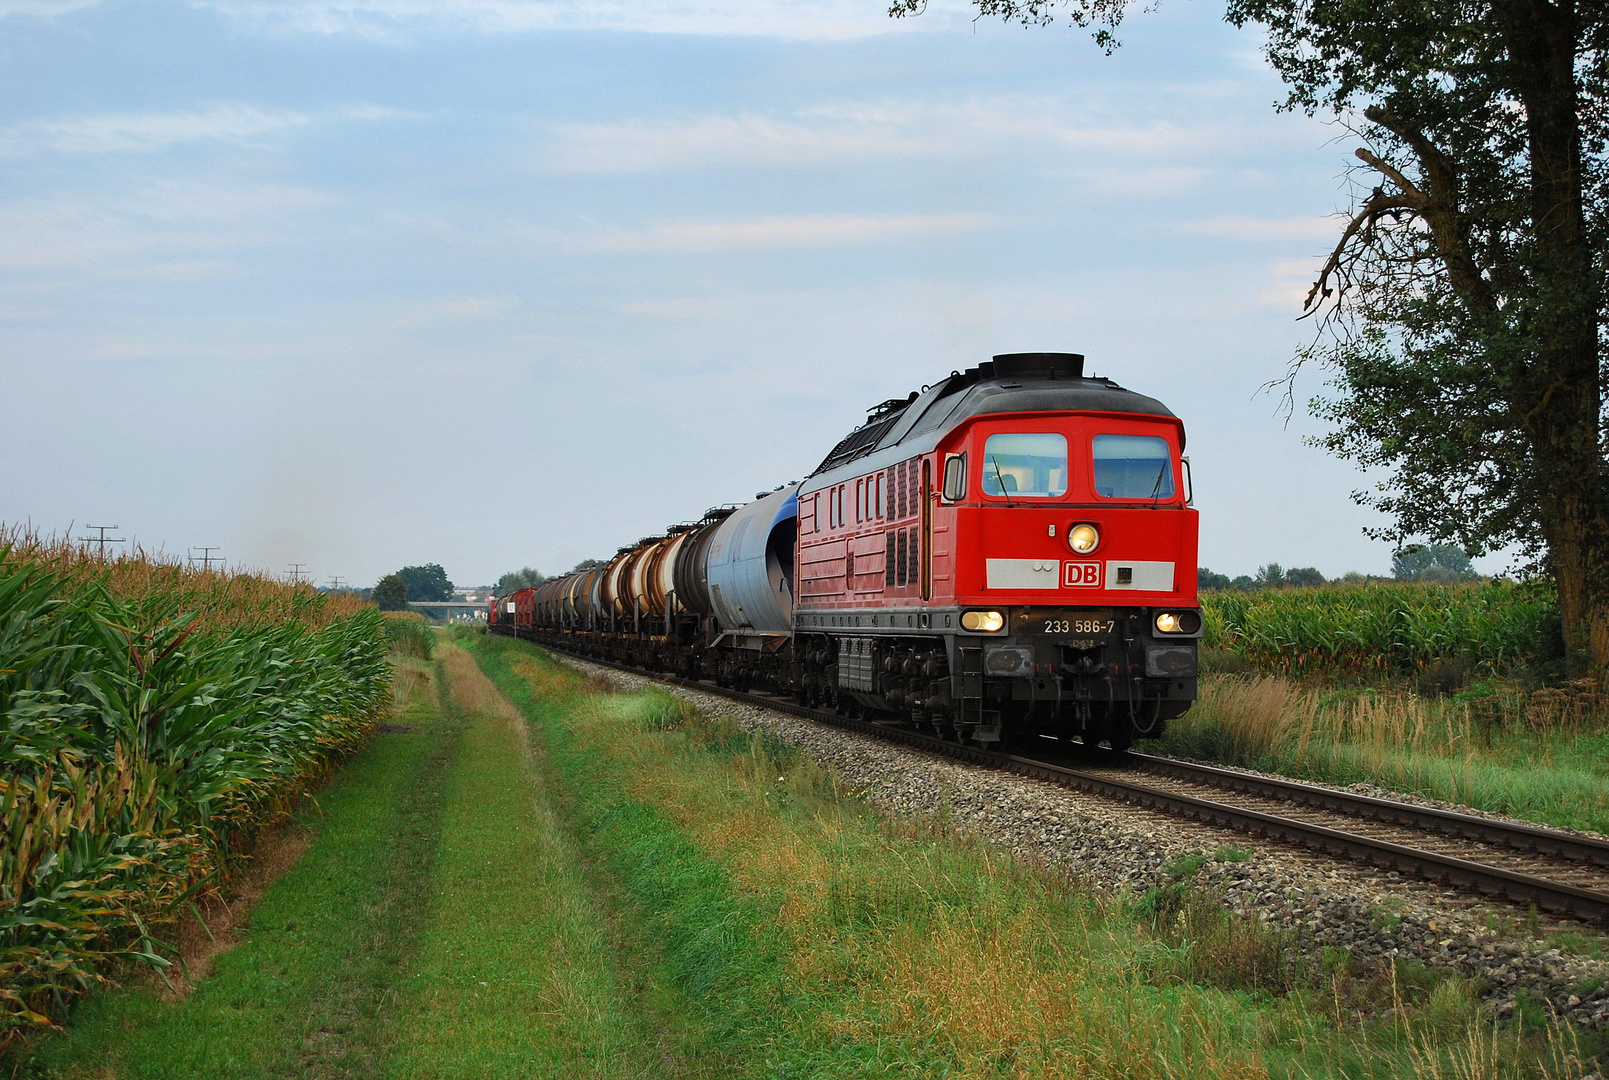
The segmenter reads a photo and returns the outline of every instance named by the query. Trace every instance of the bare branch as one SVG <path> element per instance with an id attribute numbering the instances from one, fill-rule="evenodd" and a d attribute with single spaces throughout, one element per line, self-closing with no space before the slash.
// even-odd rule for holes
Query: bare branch
<path id="1" fill-rule="evenodd" d="M 1335 290 L 1328 284 L 1332 277 L 1344 277 L 1343 269 L 1349 246 L 1355 237 L 1372 229 L 1380 217 L 1387 214 L 1418 213 L 1421 209 L 1421 201 L 1410 195 L 1386 195 L 1382 193 L 1371 197 L 1359 212 L 1350 220 L 1304 301 L 1304 315 L 1299 318 L 1307 318 L 1320 309 L 1314 302 L 1331 295 Z"/>
<path id="2" fill-rule="evenodd" d="M 1416 200 L 1418 205 L 1422 207 L 1427 201 L 1426 196 L 1397 169 L 1368 149 L 1360 147 L 1353 151 L 1356 157 L 1384 174 L 1396 184 L 1402 192 Z"/>
<path id="3" fill-rule="evenodd" d="M 1431 231 L 1454 288 L 1482 312 L 1496 312 L 1496 302 L 1489 282 L 1482 276 L 1470 246 L 1467 223 L 1460 209 L 1458 174 L 1452 159 L 1438 148 L 1419 130 L 1407 124 L 1385 107 L 1373 105 L 1364 111 L 1367 119 L 1393 132 L 1411 148 L 1424 173 L 1425 181 L 1421 212 Z M 1375 155 L 1359 149 L 1357 156 L 1379 170 L 1405 191 L 1419 191 L 1399 171 Z"/>

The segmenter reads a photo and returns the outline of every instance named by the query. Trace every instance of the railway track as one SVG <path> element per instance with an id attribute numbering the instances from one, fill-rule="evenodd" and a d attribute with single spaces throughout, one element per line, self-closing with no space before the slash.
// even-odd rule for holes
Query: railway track
<path id="1" fill-rule="evenodd" d="M 806 707 L 783 697 L 734 690 L 607 661 L 543 644 L 544 648 L 590 663 L 781 712 L 983 766 L 1043 780 L 1260 837 L 1282 841 L 1430 881 L 1589 922 L 1609 925 L 1609 842 L 1537 826 L 1509 822 L 1133 752 L 1108 760 L 1028 757 L 954 743 L 921 732 Z M 1222 792 L 1236 797 L 1234 802 L 1217 797 Z"/>

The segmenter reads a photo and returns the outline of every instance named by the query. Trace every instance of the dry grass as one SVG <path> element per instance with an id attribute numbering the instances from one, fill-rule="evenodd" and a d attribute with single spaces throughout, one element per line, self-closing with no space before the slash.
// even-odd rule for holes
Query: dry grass
<path id="1" fill-rule="evenodd" d="M 640 909 L 671 980 L 704 996 L 676 1008 L 735 1033 L 739 1050 L 731 1075 L 1018 1077 L 1114 1077 L 1409 1076 L 1457 1060 L 1470 1021 L 1485 1039 L 1492 1025 L 1452 990 L 1424 987 L 1395 1022 L 1374 1019 L 1390 1002 L 1356 997 L 1330 1015 L 1327 991 L 1313 996 L 1290 961 L 1292 943 L 1229 915 L 1218 900 L 1182 879 L 1154 901 L 1091 894 L 934 821 L 889 821 L 843 793 L 832 778 L 794 750 L 697 714 L 664 693 L 582 692 L 581 679 L 514 644 L 492 640 L 481 654 L 489 674 L 544 726 L 553 775 L 581 810 L 593 853 L 645 907 Z M 1321 710 L 1288 685 L 1237 686 L 1239 709 L 1279 739 L 1317 729 Z M 1489 1062 L 1502 1076 L 1576 1076 L 1541 1053 L 1530 1035 L 1516 1045 L 1504 1034 Z M 1403 1032 L 1420 1041 L 1418 1059 Z"/>
<path id="2" fill-rule="evenodd" d="M 571 712 L 576 732 L 624 767 L 617 779 L 631 796 L 664 814 L 721 865 L 739 894 L 763 903 L 765 925 L 789 939 L 787 966 L 792 993 L 841 1002 L 818 1020 L 824 1039 L 925 1046 L 946 1063 L 946 1075 L 957 1078 L 1084 1076 L 1125 1077 L 1266 1076 L 1256 1055 L 1215 1020 L 1223 1010 L 1200 986 L 1157 987 L 1137 978 L 1133 965 L 1091 962 L 1087 946 L 1105 936 L 1086 908 L 1066 904 L 1063 884 L 970 842 L 937 844 L 927 825 L 889 831 L 849 810 L 833 778 L 791 751 L 692 716 L 684 726 L 666 727 L 666 716 L 683 716 L 679 703 L 616 695 L 581 699 Z M 692 746 L 739 745 L 730 757 L 689 752 Z M 552 682 L 534 663 L 520 669 Z"/>
<path id="3" fill-rule="evenodd" d="M 429 667 L 419 660 L 410 658 L 400 658 L 393 662 L 392 693 L 393 711 L 400 714 L 406 711 L 416 703 L 429 700 L 433 692 Z"/>
<path id="4" fill-rule="evenodd" d="M 1603 752 L 1609 742 L 1601 717 L 1593 719 L 1586 692 L 1573 695 L 1566 689 L 1532 694 L 1508 687 L 1471 700 L 1421 696 L 1407 691 L 1324 692 L 1273 676 L 1206 676 L 1201 680 L 1199 701 L 1185 717 L 1173 722 L 1163 746 L 1172 752 L 1344 784 L 1367 782 L 1562 826 L 1609 831 L 1609 766 Z"/>

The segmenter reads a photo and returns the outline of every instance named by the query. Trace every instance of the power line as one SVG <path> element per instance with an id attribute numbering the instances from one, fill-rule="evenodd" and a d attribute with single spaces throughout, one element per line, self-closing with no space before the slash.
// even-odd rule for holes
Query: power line
<path id="1" fill-rule="evenodd" d="M 99 558 L 105 560 L 105 547 L 107 543 L 121 543 L 126 542 L 124 538 L 108 538 L 105 533 L 118 529 L 118 525 L 104 526 L 86 524 L 86 529 L 93 529 L 98 531 L 98 537 L 79 537 L 80 541 L 88 543 L 97 543 L 99 547 Z"/>
<path id="2" fill-rule="evenodd" d="M 202 550 L 203 554 L 200 558 L 189 554 L 189 562 L 203 561 L 203 571 L 210 571 L 210 564 L 215 561 L 221 564 L 224 560 L 220 557 L 211 556 L 210 551 L 221 550 L 221 546 L 204 546 L 197 548 L 190 548 L 186 551 Z"/>

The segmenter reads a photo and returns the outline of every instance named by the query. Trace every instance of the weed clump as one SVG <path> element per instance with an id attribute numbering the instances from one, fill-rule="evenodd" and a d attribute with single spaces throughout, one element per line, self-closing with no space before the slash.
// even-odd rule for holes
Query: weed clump
<path id="1" fill-rule="evenodd" d="M 1209 857 L 1197 852 L 1174 860 L 1163 871 L 1174 880 L 1145 892 L 1134 904 L 1131 913 L 1149 940 L 1142 952 L 1150 979 L 1158 984 L 1192 983 L 1229 989 L 1285 994 L 1303 984 L 1309 973 L 1295 930 L 1277 930 L 1258 919 L 1233 912 L 1227 907 L 1221 890 L 1200 886 L 1194 879 Z"/>
<path id="2" fill-rule="evenodd" d="M 431 660 L 434 649 L 434 636 L 424 616 L 410 612 L 386 612 L 383 617 L 386 637 L 391 650 L 399 655 L 422 660 Z"/>

